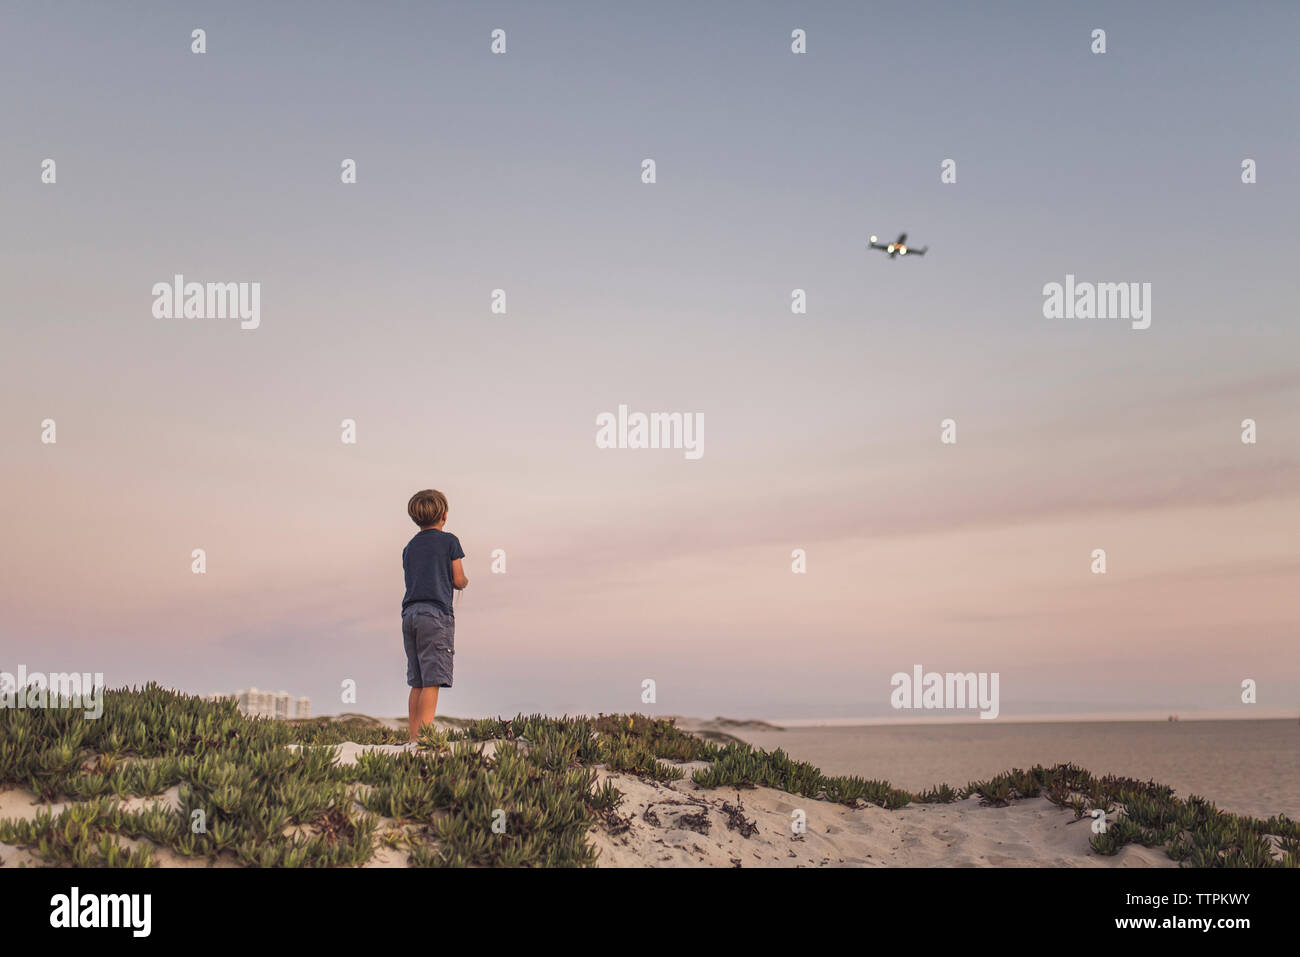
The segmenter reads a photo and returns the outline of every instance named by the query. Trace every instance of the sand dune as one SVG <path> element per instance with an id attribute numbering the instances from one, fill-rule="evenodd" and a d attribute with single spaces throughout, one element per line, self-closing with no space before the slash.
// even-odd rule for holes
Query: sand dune
<path id="1" fill-rule="evenodd" d="M 629 826 L 619 834 L 598 828 L 592 836 L 602 866 L 812 867 L 909 866 L 1176 867 L 1162 850 L 1127 846 L 1114 856 L 1097 855 L 1089 849 L 1090 824 L 1042 798 L 1019 801 L 1005 807 L 982 807 L 976 797 L 946 805 L 914 805 L 891 811 L 870 804 L 855 808 L 763 788 L 727 792 L 697 788 L 688 773 L 701 764 L 681 764 L 688 776 L 681 781 L 662 783 L 600 772 L 625 794 L 619 812 Z M 791 829 L 796 810 L 804 813 L 807 831 L 798 835 Z"/>
<path id="2" fill-rule="evenodd" d="M 892 811 L 862 802 L 855 808 L 769 789 L 704 789 L 691 782 L 691 771 L 706 765 L 698 762 L 665 762 L 682 768 L 684 779 L 663 783 L 598 768 L 598 783 L 609 780 L 625 797 L 613 816 L 592 830 L 589 839 L 599 852 L 598 865 L 620 867 L 696 866 L 713 867 L 854 867 L 922 866 L 1177 867 L 1163 850 L 1129 845 L 1113 856 L 1098 855 L 1089 848 L 1091 822 L 1040 798 L 1021 800 L 1004 807 L 982 806 L 977 797 L 945 805 L 912 805 Z M 683 719 L 678 725 L 706 736 L 762 735 L 769 747 L 782 730 L 765 722 Z M 57 814 L 68 802 L 38 804 L 30 790 L 11 788 L 0 792 L 0 818 L 33 818 L 42 808 Z M 405 867 L 406 853 L 380 843 L 366 867 Z M 399 752 L 402 746 L 338 744 L 340 763 L 352 763 L 364 751 Z M 40 861 L 22 849 L 0 844 L 2 866 L 40 865 Z M 209 866 L 205 859 L 189 859 L 159 847 L 155 855 L 160 866 Z M 132 798 L 122 802 L 132 810 L 156 801 L 178 807 L 176 787 L 156 798 Z M 381 817 L 379 833 L 411 826 Z M 491 753 L 501 742 L 487 741 L 480 746 Z M 446 729 L 458 723 L 451 719 L 437 722 Z M 217 866 L 232 866 L 233 861 L 223 858 Z M 791 826 L 802 816 L 803 830 Z"/>
<path id="3" fill-rule="evenodd" d="M 689 779 L 692 771 L 705 765 L 700 762 L 664 762 L 683 769 L 683 780 L 657 783 L 631 775 L 598 771 L 598 784 L 608 780 L 625 795 L 617 811 L 620 825 L 594 828 L 590 839 L 600 852 L 599 865 L 619 867 L 674 866 L 733 867 L 924 866 L 1177 867 L 1162 850 L 1128 846 L 1115 856 L 1096 855 L 1089 847 L 1090 823 L 1042 798 L 1018 801 L 1007 807 L 984 807 L 976 797 L 946 805 L 914 805 L 891 811 L 864 803 L 856 809 L 764 788 L 729 791 L 700 788 Z M 707 730 L 781 730 L 768 722 L 721 719 L 690 722 Z M 340 763 L 352 763 L 361 751 L 398 752 L 397 746 L 362 746 L 348 741 L 340 746 Z M 794 811 L 803 811 L 806 829 L 799 835 L 792 830 Z M 490 754 L 500 742 L 488 741 L 482 747 Z M 401 866 L 401 862 L 372 863 L 367 866 Z"/>
<path id="4" fill-rule="evenodd" d="M 1292 720 L 1056 723 L 972 722 L 963 724 L 814 726 L 781 728 L 764 722 L 725 719 L 678 718 L 677 727 L 717 741 L 719 733 L 769 751 L 780 748 L 796 760 L 807 761 L 830 775 L 853 775 L 888 780 L 892 785 L 916 792 L 944 782 L 957 787 L 1012 768 L 1073 763 L 1096 774 L 1117 774 L 1171 785 L 1178 796 L 1199 795 L 1234 813 L 1266 818 L 1281 813 L 1300 819 L 1300 727 Z"/>

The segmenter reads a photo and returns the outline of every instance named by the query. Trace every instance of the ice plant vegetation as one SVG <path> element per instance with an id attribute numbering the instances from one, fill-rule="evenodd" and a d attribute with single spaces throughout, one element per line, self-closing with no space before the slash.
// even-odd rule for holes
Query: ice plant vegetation
<path id="1" fill-rule="evenodd" d="M 351 764 L 339 762 L 339 743 L 402 744 L 407 734 L 362 718 L 289 722 L 245 718 L 230 701 L 212 702 L 151 686 L 105 691 L 103 717 L 89 721 L 83 712 L 66 708 L 0 709 L 0 788 L 27 788 L 39 802 L 71 802 L 57 813 L 39 805 L 31 818 L 0 820 L 0 842 L 20 846 L 49 866 L 156 867 L 161 852 L 250 867 L 360 866 L 380 852 L 401 854 L 413 866 L 587 866 L 596 862 L 591 830 L 626 828 L 618 809 L 623 795 L 608 778 L 598 783 L 598 769 L 660 781 L 683 779 L 688 762 L 693 782 L 704 789 L 766 786 L 851 807 L 943 803 L 975 797 L 992 806 L 1041 795 L 1077 817 L 1106 818 L 1091 839 L 1093 852 L 1111 855 L 1130 842 L 1165 849 L 1171 858 L 1198 867 L 1300 866 L 1300 824 L 1281 816 L 1263 820 L 1226 814 L 1200 798 L 1177 799 L 1167 786 L 1111 776 L 1097 777 L 1072 765 L 1013 770 L 959 789 L 943 784 L 914 795 L 882 781 L 824 775 L 815 766 L 733 741 L 721 745 L 684 732 L 670 721 L 638 715 L 552 718 L 538 715 L 471 721 L 452 731 L 426 729 L 418 748 L 398 752 L 362 751 Z"/>

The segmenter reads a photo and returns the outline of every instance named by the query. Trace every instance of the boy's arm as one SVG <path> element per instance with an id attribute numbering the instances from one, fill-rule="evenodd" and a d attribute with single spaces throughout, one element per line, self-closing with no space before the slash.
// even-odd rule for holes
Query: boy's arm
<path id="1" fill-rule="evenodd" d="M 464 589 L 468 583 L 468 579 L 464 572 L 461 559 L 454 559 L 451 564 L 452 565 L 453 583 L 455 588 L 459 590 Z"/>

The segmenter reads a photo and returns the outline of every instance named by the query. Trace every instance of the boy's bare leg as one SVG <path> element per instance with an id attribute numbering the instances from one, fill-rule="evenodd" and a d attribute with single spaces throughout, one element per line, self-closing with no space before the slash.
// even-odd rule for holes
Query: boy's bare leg
<path id="1" fill-rule="evenodd" d="M 408 716 L 409 742 L 417 741 L 419 724 L 419 694 L 422 689 L 416 688 L 411 688 L 408 699 Z"/>
<path id="2" fill-rule="evenodd" d="M 413 740 L 418 736 L 419 728 L 426 724 L 433 724 L 435 719 L 438 700 L 439 688 L 435 686 L 419 689 L 416 723 L 413 732 Z"/>

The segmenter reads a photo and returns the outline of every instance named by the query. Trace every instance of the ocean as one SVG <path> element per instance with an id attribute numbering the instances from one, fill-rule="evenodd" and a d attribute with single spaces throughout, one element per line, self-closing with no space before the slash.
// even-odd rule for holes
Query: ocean
<path id="1" fill-rule="evenodd" d="M 1300 724 L 1294 718 L 1270 720 L 1093 721 L 1008 723 L 997 721 L 940 724 L 788 727 L 781 731 L 748 724 L 724 730 L 764 749 L 783 748 L 791 757 L 816 764 L 826 774 L 885 779 L 895 786 L 917 791 L 942 782 L 955 786 L 986 779 L 1003 770 L 1071 762 L 1098 775 L 1110 773 L 1171 785 L 1179 798 L 1197 794 L 1227 811 L 1264 818 L 1281 813 L 1300 821 Z"/>

